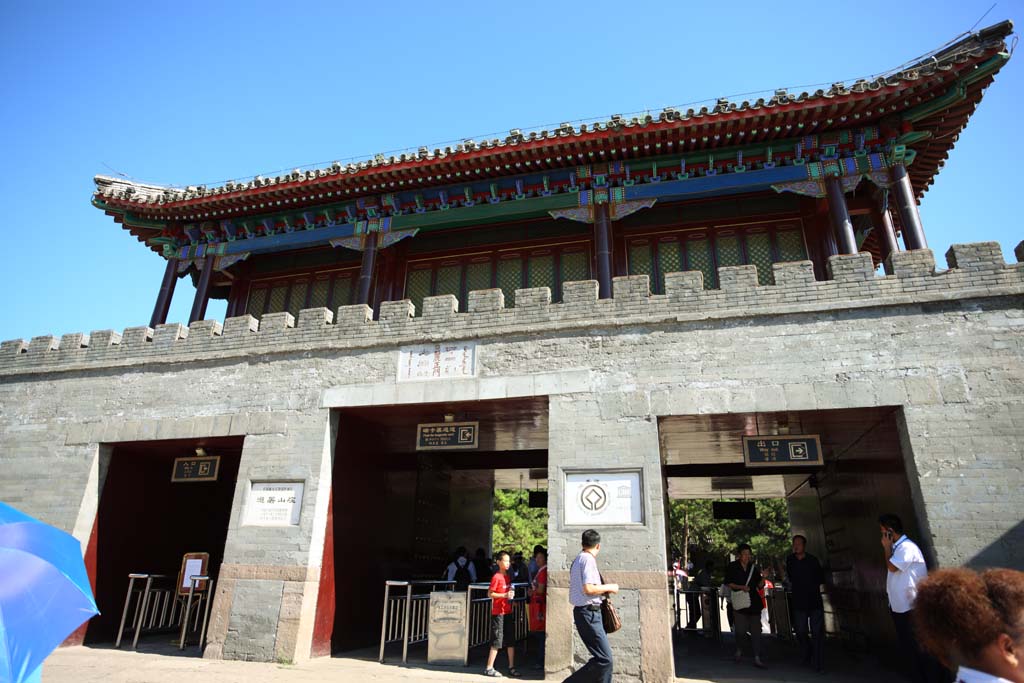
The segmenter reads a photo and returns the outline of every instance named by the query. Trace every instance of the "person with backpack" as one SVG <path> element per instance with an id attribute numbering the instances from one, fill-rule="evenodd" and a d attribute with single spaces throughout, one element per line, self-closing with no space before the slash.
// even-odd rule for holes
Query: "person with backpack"
<path id="1" fill-rule="evenodd" d="M 446 580 L 455 582 L 454 590 L 459 591 L 466 591 L 469 585 L 477 581 L 477 576 L 474 565 L 468 558 L 468 553 L 465 547 L 460 546 L 456 551 L 454 560 L 448 566 L 446 572 Z"/>

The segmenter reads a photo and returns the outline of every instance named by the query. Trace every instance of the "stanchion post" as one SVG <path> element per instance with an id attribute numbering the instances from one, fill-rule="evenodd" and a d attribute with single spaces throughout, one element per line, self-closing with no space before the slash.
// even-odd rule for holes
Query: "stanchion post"
<path id="1" fill-rule="evenodd" d="M 132 648 L 137 650 L 137 644 L 142 628 L 142 624 L 144 620 L 150 591 L 153 579 L 153 575 L 148 575 L 147 577 L 136 624 L 136 627 L 133 639 Z"/>
<path id="2" fill-rule="evenodd" d="M 411 611 L 412 605 L 411 601 L 412 593 L 412 584 L 407 584 L 403 632 L 403 646 L 402 663 L 406 665 L 409 640 L 409 634 Z"/>

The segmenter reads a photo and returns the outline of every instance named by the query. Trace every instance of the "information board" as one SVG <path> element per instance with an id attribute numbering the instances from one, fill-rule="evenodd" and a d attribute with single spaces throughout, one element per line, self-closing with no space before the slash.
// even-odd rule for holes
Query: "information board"
<path id="1" fill-rule="evenodd" d="M 216 481 L 218 476 L 220 456 L 192 456 L 175 458 L 172 471 L 171 481 L 176 483 L 185 482 L 195 482 Z"/>
<path id="2" fill-rule="evenodd" d="M 301 508 L 304 484 L 299 482 L 253 482 L 248 495 L 244 524 L 250 526 L 283 526 L 298 525 Z"/>
<path id="3" fill-rule="evenodd" d="M 468 644 L 466 631 L 468 614 L 467 607 L 467 592 L 438 591 L 430 594 L 428 621 L 428 664 L 446 664 L 465 665 L 468 653 Z"/>
<path id="4" fill-rule="evenodd" d="M 397 381 L 417 381 L 437 379 L 451 379 L 476 377 L 476 342 L 450 342 L 443 343 L 402 347 L 399 352 Z"/>
<path id="5" fill-rule="evenodd" d="M 417 437 L 416 450 L 420 451 L 433 450 L 461 450 L 478 448 L 478 442 L 479 422 L 452 422 L 450 423 L 429 423 L 417 425 Z"/>
<path id="6" fill-rule="evenodd" d="M 641 471 L 604 470 L 602 471 L 574 472 L 565 474 L 564 515 L 564 524 L 586 526 L 644 524 L 641 480 Z"/>
<path id="7" fill-rule="evenodd" d="M 823 464 L 819 435 L 789 435 L 785 436 L 743 436 L 745 464 L 749 467 L 759 467 L 814 466 Z"/>

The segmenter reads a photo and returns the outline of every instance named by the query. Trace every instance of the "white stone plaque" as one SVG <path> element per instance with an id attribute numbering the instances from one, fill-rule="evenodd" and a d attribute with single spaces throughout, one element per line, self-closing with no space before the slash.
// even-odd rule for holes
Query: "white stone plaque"
<path id="1" fill-rule="evenodd" d="M 416 381 L 436 379 L 451 379 L 476 377 L 476 342 L 448 342 L 442 343 L 402 347 L 399 351 L 398 372 L 397 381 Z"/>
<path id="2" fill-rule="evenodd" d="M 468 615 L 466 592 L 432 592 L 430 596 L 428 618 L 428 664 L 444 664 L 465 665 L 468 647 L 466 628 Z"/>
<path id="3" fill-rule="evenodd" d="M 244 525 L 252 526 L 291 526 L 298 525 L 301 508 L 304 484 L 299 482 L 253 482 L 248 495 Z"/>
<path id="4" fill-rule="evenodd" d="M 566 473 L 564 492 L 564 523 L 568 525 L 589 526 L 643 524 L 643 505 L 640 470 L 620 471 L 595 471 Z"/>

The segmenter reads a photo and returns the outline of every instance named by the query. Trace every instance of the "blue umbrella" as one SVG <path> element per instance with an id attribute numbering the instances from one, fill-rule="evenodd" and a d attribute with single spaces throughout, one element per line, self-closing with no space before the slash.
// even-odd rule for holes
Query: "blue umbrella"
<path id="1" fill-rule="evenodd" d="M 98 613 L 83 560 L 80 543 L 72 536 L 0 502 L 0 683 L 22 683 L 40 679 L 43 660 L 71 633 L 85 621 Z"/>

